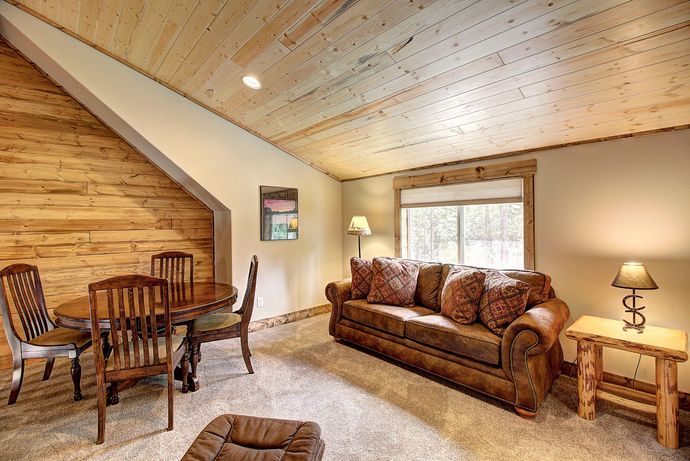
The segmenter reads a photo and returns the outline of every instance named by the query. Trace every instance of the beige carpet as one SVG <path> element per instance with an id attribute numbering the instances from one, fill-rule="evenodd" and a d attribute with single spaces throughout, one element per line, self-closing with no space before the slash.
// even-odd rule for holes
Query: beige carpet
<path id="1" fill-rule="evenodd" d="M 572 380 L 560 377 L 534 421 L 521 420 L 509 407 L 471 393 L 452 388 L 358 350 L 333 341 L 327 334 L 327 316 L 321 316 L 250 334 L 255 375 L 246 374 L 237 339 L 203 346 L 204 357 L 200 367 L 203 388 L 194 394 L 175 394 L 175 431 L 166 432 L 164 380 L 150 379 L 121 394 L 120 405 L 108 408 L 105 445 L 97 446 L 94 378 L 90 351 L 83 360 L 83 402 L 72 402 L 68 362 L 57 363 L 51 380 L 41 383 L 42 366 L 30 366 L 18 402 L 10 408 L 6 404 L 11 374 L 0 371 L 0 460 L 35 459 L 111 459 L 178 460 L 202 428 L 216 415 L 229 412 L 282 418 L 314 420 L 322 426 L 327 460 L 519 460 L 524 459 L 595 460 L 690 460 L 690 416 L 681 411 L 681 450 L 662 449 L 655 441 L 655 418 L 601 403 L 596 421 L 588 422 L 576 416 L 576 388 Z"/>

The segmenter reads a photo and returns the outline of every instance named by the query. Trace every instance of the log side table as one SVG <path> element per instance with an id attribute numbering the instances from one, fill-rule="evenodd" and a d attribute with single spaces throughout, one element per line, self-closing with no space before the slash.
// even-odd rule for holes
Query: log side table
<path id="1" fill-rule="evenodd" d="M 624 321 L 587 316 L 582 316 L 565 331 L 566 336 L 577 341 L 579 416 L 588 420 L 595 419 L 596 401 L 597 397 L 610 399 L 625 405 L 627 400 L 613 396 L 599 387 L 603 380 L 603 371 L 602 350 L 603 346 L 655 357 L 656 361 L 656 406 L 630 402 L 632 408 L 643 409 L 647 407 L 657 411 L 657 440 L 663 447 L 678 448 L 679 442 L 677 369 L 677 363 L 688 360 L 688 339 L 687 332 L 647 325 L 641 334 L 634 330 L 623 331 Z"/>

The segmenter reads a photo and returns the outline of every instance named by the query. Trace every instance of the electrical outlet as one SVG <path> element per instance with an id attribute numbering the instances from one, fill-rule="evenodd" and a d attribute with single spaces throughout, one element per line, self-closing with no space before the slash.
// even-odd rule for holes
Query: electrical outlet
<path id="1" fill-rule="evenodd" d="M 258 297 L 257 300 L 257 307 L 263 307 L 264 303 L 264 301 L 263 297 Z"/>

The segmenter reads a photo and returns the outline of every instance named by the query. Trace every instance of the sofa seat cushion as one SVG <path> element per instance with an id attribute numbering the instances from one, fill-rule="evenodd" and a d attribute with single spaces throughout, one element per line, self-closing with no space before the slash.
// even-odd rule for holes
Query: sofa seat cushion
<path id="1" fill-rule="evenodd" d="M 479 322 L 467 325 L 460 324 L 440 314 L 436 314 L 412 318 L 406 322 L 405 334 L 407 338 L 442 350 L 491 365 L 498 366 L 500 361 L 501 338 L 493 333 Z"/>
<path id="2" fill-rule="evenodd" d="M 411 307 L 403 307 L 381 304 L 375 304 L 369 303 L 365 300 L 348 300 L 343 305 L 342 316 L 352 321 L 402 337 L 405 337 L 405 322 L 410 319 L 420 316 L 434 314 L 433 310 L 426 308 L 417 306 Z"/>

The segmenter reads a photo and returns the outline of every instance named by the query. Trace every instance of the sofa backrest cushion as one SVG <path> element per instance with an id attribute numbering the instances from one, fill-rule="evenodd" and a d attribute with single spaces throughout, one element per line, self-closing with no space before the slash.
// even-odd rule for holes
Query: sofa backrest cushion
<path id="1" fill-rule="evenodd" d="M 414 306 L 419 266 L 415 262 L 389 258 L 374 258 L 372 263 L 374 275 L 372 280 L 371 289 L 367 298 L 368 303 L 385 304 L 399 306 Z"/>
<path id="2" fill-rule="evenodd" d="M 443 285 L 441 285 L 441 279 L 443 267 L 442 263 L 424 262 L 418 262 L 419 272 L 417 282 L 417 286 L 415 294 L 415 304 L 421 306 L 440 311 L 440 302 Z"/>
<path id="3" fill-rule="evenodd" d="M 546 301 L 550 298 L 551 288 L 551 277 L 548 275 L 537 271 L 517 270 L 498 271 L 507 276 L 524 282 L 529 284 L 531 286 L 527 303 L 528 308 L 540 303 Z"/>
<path id="4" fill-rule="evenodd" d="M 530 288 L 527 304 L 527 308 L 546 301 L 553 296 L 553 291 L 551 287 L 551 277 L 546 274 L 540 272 L 527 270 L 502 270 L 498 271 L 502 274 L 529 284 Z M 441 292 L 451 269 L 456 268 L 465 268 L 478 269 L 486 272 L 493 269 L 480 268 L 472 266 L 468 266 L 448 264 L 444 264 L 441 277 L 438 301 L 440 306 Z"/>

